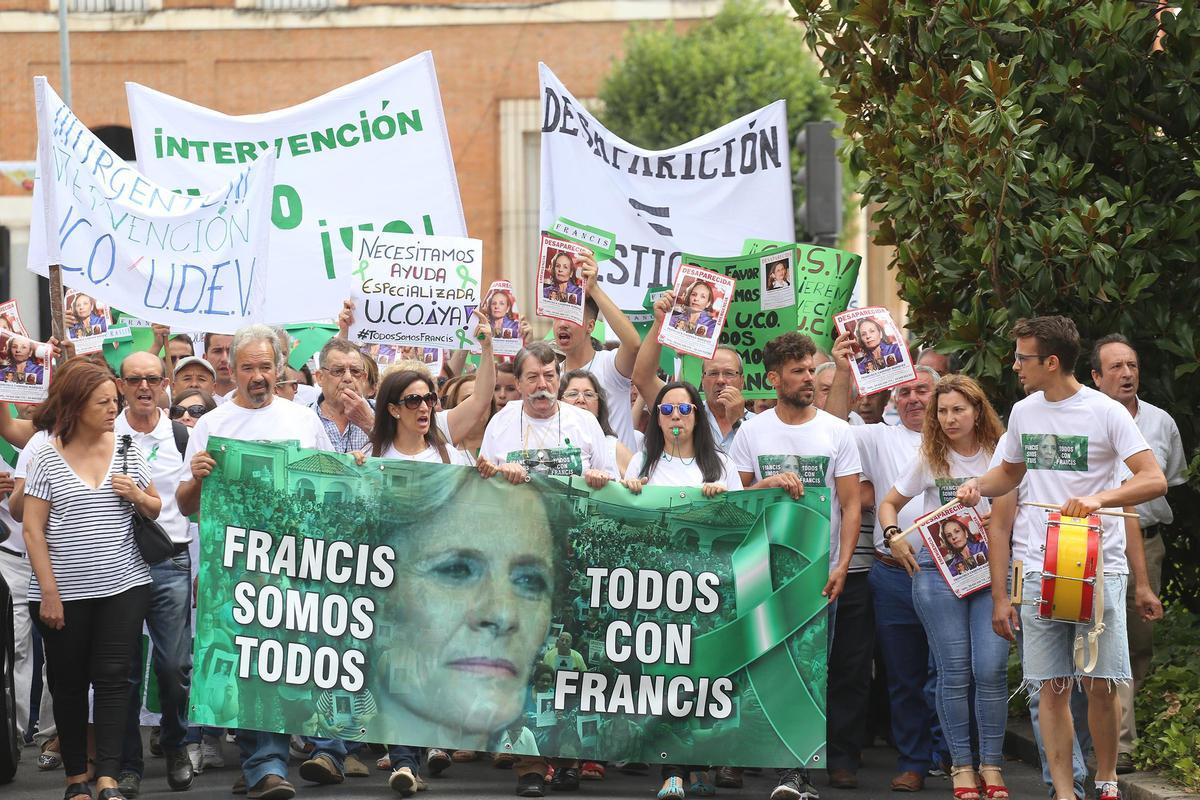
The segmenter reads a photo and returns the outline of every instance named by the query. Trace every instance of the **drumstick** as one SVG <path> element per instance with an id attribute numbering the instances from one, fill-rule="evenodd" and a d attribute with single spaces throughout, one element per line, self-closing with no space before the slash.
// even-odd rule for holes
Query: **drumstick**
<path id="1" fill-rule="evenodd" d="M 1121 511 L 1113 509 L 1102 509 L 1092 512 L 1101 515 L 1113 516 L 1136 520 L 1139 516 L 1135 513 Z M 1061 511 L 1061 505 L 1030 501 L 1020 502 L 1020 505 L 1041 508 L 1056 511 Z"/>
<path id="2" fill-rule="evenodd" d="M 934 511 L 927 514 L 922 515 L 921 519 L 939 514 L 957 504 L 959 501 L 956 498 L 943 505 Z M 905 537 L 920 527 L 920 522 L 915 522 L 914 524 L 892 537 L 897 538 Z"/>

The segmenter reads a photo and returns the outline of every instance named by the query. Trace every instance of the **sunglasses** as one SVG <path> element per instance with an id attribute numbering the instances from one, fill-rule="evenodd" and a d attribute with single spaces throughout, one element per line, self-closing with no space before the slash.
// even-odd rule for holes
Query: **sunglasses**
<path id="1" fill-rule="evenodd" d="M 194 404 L 196 405 L 182 406 L 174 405 L 169 408 L 169 419 L 176 420 L 182 417 L 186 413 L 195 418 L 199 418 L 209 410 L 203 404 Z"/>
<path id="2" fill-rule="evenodd" d="M 409 410 L 416 410 L 423 402 L 431 409 L 435 407 L 438 401 L 438 394 L 431 392 L 424 395 L 414 394 L 407 395 L 402 398 L 400 402 Z"/>
<path id="3" fill-rule="evenodd" d="M 687 416 L 692 413 L 694 406 L 690 403 L 680 403 L 676 404 L 668 403 L 661 403 L 658 407 L 660 414 L 664 416 L 671 416 L 677 408 L 681 416 Z"/>
<path id="4" fill-rule="evenodd" d="M 128 376 L 121 379 L 131 385 L 139 385 L 142 381 L 146 382 L 148 386 L 155 387 L 161 384 L 166 379 L 162 376 Z"/>

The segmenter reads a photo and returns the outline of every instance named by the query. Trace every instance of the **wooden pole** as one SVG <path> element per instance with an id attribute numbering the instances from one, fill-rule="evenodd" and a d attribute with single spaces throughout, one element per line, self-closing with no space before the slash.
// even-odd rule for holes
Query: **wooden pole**
<path id="1" fill-rule="evenodd" d="M 57 264 L 51 264 L 49 268 L 49 292 L 51 307 L 52 335 L 58 339 L 60 348 L 64 348 L 67 340 L 65 326 L 63 302 L 64 294 L 62 279 L 62 266 Z"/>
<path id="2" fill-rule="evenodd" d="M 1138 519 L 1137 513 L 1126 512 L 1114 509 L 1108 509 L 1102 508 L 1093 513 L 1101 515 L 1120 517 L 1128 519 Z M 1061 505 L 1039 502 L 1027 501 L 1020 504 L 1026 506 L 1040 508 L 1055 511 L 1061 511 Z"/>

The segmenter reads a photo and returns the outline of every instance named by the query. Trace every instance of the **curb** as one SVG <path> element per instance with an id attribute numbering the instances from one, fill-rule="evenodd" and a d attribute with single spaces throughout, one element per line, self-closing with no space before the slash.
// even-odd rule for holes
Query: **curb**
<path id="1" fill-rule="evenodd" d="M 1118 781 L 1123 800 L 1200 800 L 1200 794 L 1190 792 L 1170 782 L 1153 772 L 1136 772 L 1130 774 L 1119 776 Z M 1037 746 L 1033 736 L 1032 725 L 1028 719 L 1009 719 L 1007 728 L 1004 747 L 1006 755 L 1040 768 L 1040 759 Z"/>

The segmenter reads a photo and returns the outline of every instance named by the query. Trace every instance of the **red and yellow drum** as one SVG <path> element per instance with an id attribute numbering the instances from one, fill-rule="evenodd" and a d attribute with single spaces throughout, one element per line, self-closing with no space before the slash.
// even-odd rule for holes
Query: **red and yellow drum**
<path id="1" fill-rule="evenodd" d="M 1098 514 L 1083 518 L 1066 516 L 1055 511 L 1048 515 L 1046 544 L 1038 616 L 1043 619 L 1077 623 L 1088 623 L 1092 621 L 1094 610 L 1094 597 L 1100 548 L 1101 525 Z"/>

